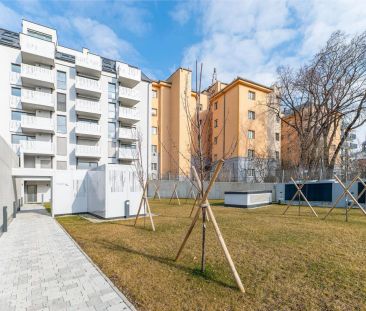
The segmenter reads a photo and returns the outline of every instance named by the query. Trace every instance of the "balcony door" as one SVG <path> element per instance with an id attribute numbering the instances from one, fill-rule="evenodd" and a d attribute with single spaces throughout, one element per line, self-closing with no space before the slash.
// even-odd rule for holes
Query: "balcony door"
<path id="1" fill-rule="evenodd" d="M 27 185 L 27 203 L 36 203 L 37 201 L 37 185 Z"/>

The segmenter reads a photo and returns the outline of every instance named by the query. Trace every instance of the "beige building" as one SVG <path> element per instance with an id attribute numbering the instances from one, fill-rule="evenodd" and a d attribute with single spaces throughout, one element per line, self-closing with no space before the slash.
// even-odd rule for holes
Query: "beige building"
<path id="1" fill-rule="evenodd" d="M 262 167 L 266 162 L 267 169 L 271 170 L 280 158 L 280 122 L 266 105 L 267 97 L 273 90 L 266 86 L 239 78 L 228 84 L 217 81 L 201 93 L 200 99 L 201 109 L 200 116 L 201 122 L 205 122 L 203 149 L 208 162 L 212 165 L 220 158 L 226 158 L 224 173 L 232 180 L 245 180 L 250 181 L 263 179 L 264 172 L 255 172 L 254 167 L 258 165 L 260 158 Z M 195 116 L 196 102 L 196 94 L 192 89 L 192 76 L 190 70 L 179 68 L 165 81 L 155 81 L 152 85 L 153 92 L 152 109 L 152 168 L 153 178 L 173 178 L 190 173 L 193 152 L 190 149 L 190 141 L 187 114 L 185 107 L 188 107 L 190 117 Z"/>

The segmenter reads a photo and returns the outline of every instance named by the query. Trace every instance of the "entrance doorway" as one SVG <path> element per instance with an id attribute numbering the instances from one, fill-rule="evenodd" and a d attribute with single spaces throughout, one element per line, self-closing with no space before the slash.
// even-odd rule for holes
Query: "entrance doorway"
<path id="1" fill-rule="evenodd" d="M 27 203 L 36 203 L 37 201 L 37 185 L 27 185 Z"/>

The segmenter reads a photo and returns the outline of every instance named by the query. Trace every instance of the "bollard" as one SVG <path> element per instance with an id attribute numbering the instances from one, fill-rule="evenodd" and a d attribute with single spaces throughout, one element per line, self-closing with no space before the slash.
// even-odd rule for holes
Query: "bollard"
<path id="1" fill-rule="evenodd" d="M 22 210 L 21 209 L 21 199 L 18 199 L 18 211 Z"/>
<path id="2" fill-rule="evenodd" d="M 131 201 L 127 200 L 126 199 L 124 208 L 125 214 L 125 218 L 129 218 L 130 214 L 130 202 Z"/>
<path id="3" fill-rule="evenodd" d="M 16 202 L 17 203 L 15 200 L 13 203 L 13 218 L 16 218 L 17 206 Z"/>
<path id="4" fill-rule="evenodd" d="M 8 223 L 7 214 L 7 206 L 3 206 L 3 232 L 7 232 L 7 221 Z"/>

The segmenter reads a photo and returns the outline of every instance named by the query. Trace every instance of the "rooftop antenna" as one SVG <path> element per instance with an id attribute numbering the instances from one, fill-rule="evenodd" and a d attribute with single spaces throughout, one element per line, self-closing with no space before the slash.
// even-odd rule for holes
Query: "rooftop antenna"
<path id="1" fill-rule="evenodd" d="M 212 79 L 212 85 L 216 83 L 217 81 L 217 75 L 216 68 L 214 68 Z"/>

